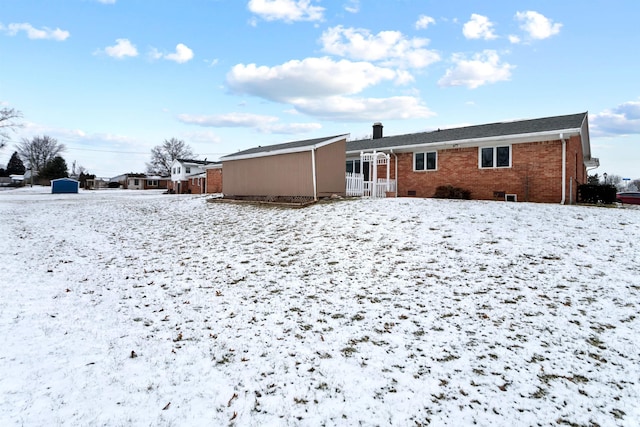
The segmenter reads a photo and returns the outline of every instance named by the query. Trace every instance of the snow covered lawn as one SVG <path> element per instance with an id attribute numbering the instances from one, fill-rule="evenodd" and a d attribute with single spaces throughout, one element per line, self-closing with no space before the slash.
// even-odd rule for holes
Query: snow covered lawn
<path id="1" fill-rule="evenodd" d="M 0 282 L 0 425 L 203 425 L 473 425 L 640 425 L 640 209 L 580 207 L 538 204 L 417 199 L 353 200 L 325 203 L 298 210 L 207 202 L 203 196 L 168 196 L 156 192 L 102 191 L 54 196 L 43 190 L 24 189 L 0 192 L 1 277 Z"/>

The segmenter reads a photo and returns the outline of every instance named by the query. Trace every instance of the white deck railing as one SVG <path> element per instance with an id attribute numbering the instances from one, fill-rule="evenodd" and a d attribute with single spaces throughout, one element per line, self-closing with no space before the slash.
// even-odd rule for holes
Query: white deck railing
<path id="1" fill-rule="evenodd" d="M 394 180 L 378 179 L 375 185 L 375 194 L 374 191 L 374 186 L 372 181 L 364 181 L 364 175 L 356 173 L 346 173 L 346 196 L 375 197 L 382 198 L 386 197 L 387 192 L 396 192 L 396 181 Z"/>

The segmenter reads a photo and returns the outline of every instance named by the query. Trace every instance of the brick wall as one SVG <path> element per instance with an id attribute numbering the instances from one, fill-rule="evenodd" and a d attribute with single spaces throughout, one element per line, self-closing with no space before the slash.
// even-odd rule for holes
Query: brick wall
<path id="1" fill-rule="evenodd" d="M 206 177 L 207 181 L 207 193 L 222 193 L 222 171 L 221 167 L 216 169 L 207 169 L 207 173 Z"/>
<path id="2" fill-rule="evenodd" d="M 186 192 L 190 194 L 201 194 L 205 192 L 205 188 L 206 184 L 205 179 L 204 177 L 198 178 L 189 178 L 187 181 L 187 188 Z"/>
<path id="3" fill-rule="evenodd" d="M 556 141 L 515 144 L 511 146 L 512 153 L 512 167 L 508 168 L 482 169 L 478 167 L 478 147 L 438 150 L 437 171 L 413 171 L 413 153 L 398 153 L 398 196 L 413 194 L 417 197 L 433 197 L 437 186 L 450 185 L 470 190 L 472 198 L 489 200 L 496 199 L 504 200 L 503 194 L 516 194 L 519 201 L 558 203 L 562 200 L 562 142 Z M 586 172 L 583 165 L 580 138 L 576 136 L 567 141 L 567 192 L 566 203 L 575 199 L 578 183 L 583 183 L 586 179 Z M 573 199 L 569 198 L 569 178 L 574 180 L 572 187 Z M 379 176 L 385 176 L 387 169 L 379 168 L 378 172 Z M 395 165 L 391 164 L 392 178 Z"/>

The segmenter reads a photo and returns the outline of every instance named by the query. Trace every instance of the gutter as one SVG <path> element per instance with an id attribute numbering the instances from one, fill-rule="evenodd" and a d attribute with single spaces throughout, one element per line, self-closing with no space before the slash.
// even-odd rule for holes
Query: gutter
<path id="1" fill-rule="evenodd" d="M 314 201 L 318 201 L 317 194 L 317 187 L 316 166 L 316 158 L 315 154 L 316 148 L 315 146 L 311 148 L 312 167 L 312 171 L 313 189 Z"/>
<path id="2" fill-rule="evenodd" d="M 398 195 L 398 186 L 399 182 L 398 177 L 398 169 L 397 156 L 394 152 L 393 149 L 390 149 L 390 153 L 393 154 L 395 161 L 395 178 L 396 182 L 395 191 L 395 196 L 397 199 Z"/>
<path id="3" fill-rule="evenodd" d="M 560 139 L 562 142 L 562 198 L 560 204 L 564 206 L 566 199 L 566 139 L 564 139 L 564 134 L 560 132 Z"/>

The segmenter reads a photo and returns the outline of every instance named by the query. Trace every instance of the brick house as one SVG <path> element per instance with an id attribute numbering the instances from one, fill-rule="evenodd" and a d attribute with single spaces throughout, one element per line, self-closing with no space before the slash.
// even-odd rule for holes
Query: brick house
<path id="1" fill-rule="evenodd" d="M 171 181 L 169 185 L 169 191 L 179 194 L 202 194 L 207 192 L 207 180 L 206 167 L 216 162 L 208 162 L 207 160 L 175 159 L 171 166 Z"/>
<path id="2" fill-rule="evenodd" d="M 587 182 L 587 168 L 596 168 L 599 164 L 598 159 L 591 156 L 587 112 L 569 115 L 489 124 L 386 137 L 382 133 L 382 123 L 373 124 L 373 139 L 349 141 L 346 146 L 346 164 L 347 172 L 363 174 L 365 182 L 370 182 L 374 176 L 388 177 L 396 196 L 433 197 L 437 187 L 449 185 L 470 190 L 472 199 L 525 201 L 572 204 L 576 201 L 578 185 Z M 386 182 L 387 178 L 378 178 L 379 182 Z M 374 172 L 373 164 L 378 164 Z"/>
<path id="3" fill-rule="evenodd" d="M 151 176 L 141 173 L 128 173 L 126 174 L 120 175 L 110 179 L 109 181 L 119 183 L 121 188 L 133 190 L 162 189 L 167 189 L 169 185 L 170 177 L 155 176 Z"/>

